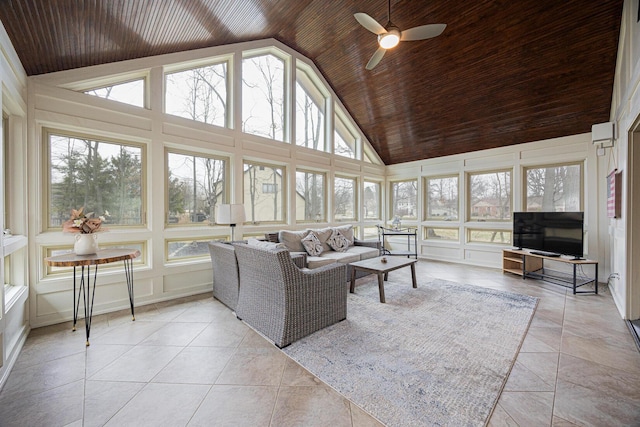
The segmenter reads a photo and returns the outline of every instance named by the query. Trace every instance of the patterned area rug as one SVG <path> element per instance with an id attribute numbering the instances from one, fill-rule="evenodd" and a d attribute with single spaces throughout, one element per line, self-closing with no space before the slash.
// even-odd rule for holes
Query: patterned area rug
<path id="1" fill-rule="evenodd" d="M 386 305 L 379 302 L 377 280 L 372 280 L 365 285 L 356 287 L 356 294 L 349 294 L 347 320 L 317 332 L 284 348 L 284 352 L 333 388 L 388 426 L 484 426 L 491 414 L 514 362 L 537 305 L 537 298 L 441 280 L 418 282 L 418 289 L 413 289 L 408 281 L 390 281 L 385 283 Z"/>

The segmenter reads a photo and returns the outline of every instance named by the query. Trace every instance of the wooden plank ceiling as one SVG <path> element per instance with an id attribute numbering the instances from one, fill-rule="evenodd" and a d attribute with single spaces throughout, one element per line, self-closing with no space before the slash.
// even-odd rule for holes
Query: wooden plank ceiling
<path id="1" fill-rule="evenodd" d="M 623 0 L 598 0 L 568 1 L 546 0 L 484 0 L 464 1 L 438 0 L 391 0 L 391 19 L 401 30 L 430 23 L 447 23 L 444 34 L 430 40 L 403 42 L 387 54 L 372 72 L 363 68 L 377 47 L 376 36 L 359 25 L 352 14 L 365 12 L 384 25 L 387 21 L 387 0 L 84 0 L 4 0 L 0 2 L 0 18 L 29 76 L 38 74 L 179 51 L 273 37 L 313 60 L 387 165 L 588 132 L 592 124 L 608 121 L 611 101 Z"/>

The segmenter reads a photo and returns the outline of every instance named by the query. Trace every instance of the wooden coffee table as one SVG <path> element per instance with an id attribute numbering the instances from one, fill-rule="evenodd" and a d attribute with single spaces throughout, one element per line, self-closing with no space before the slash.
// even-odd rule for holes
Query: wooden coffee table
<path id="1" fill-rule="evenodd" d="M 371 273 L 377 274 L 378 278 L 379 294 L 381 303 L 385 303 L 384 284 L 388 277 L 388 272 L 408 266 L 411 266 L 412 282 L 413 288 L 417 288 L 415 268 L 416 259 L 403 258 L 388 256 L 383 256 L 355 262 L 348 264 L 352 267 L 351 276 L 350 292 L 354 293 L 355 289 L 356 271 L 359 270 Z M 382 261 L 386 258 L 386 262 Z"/>

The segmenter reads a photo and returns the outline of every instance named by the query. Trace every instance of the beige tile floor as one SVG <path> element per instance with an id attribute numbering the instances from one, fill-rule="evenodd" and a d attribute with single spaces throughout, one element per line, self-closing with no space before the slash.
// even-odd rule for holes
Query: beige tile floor
<path id="1" fill-rule="evenodd" d="M 90 347 L 85 349 L 83 328 L 71 333 L 70 323 L 36 329 L 32 331 L 0 395 L 0 426 L 214 426 L 380 426 L 377 421 L 307 372 L 272 345 L 235 318 L 230 310 L 206 294 L 137 308 L 135 323 L 125 311 L 94 317 Z M 507 383 L 489 422 L 489 426 L 601 426 L 640 425 L 640 355 L 606 288 L 598 295 L 573 295 L 564 287 L 502 274 L 499 270 L 420 260 L 417 270 L 418 279 L 439 278 L 532 295 L 540 298 L 539 306 Z M 376 278 L 362 278 L 357 286 L 377 286 Z"/>

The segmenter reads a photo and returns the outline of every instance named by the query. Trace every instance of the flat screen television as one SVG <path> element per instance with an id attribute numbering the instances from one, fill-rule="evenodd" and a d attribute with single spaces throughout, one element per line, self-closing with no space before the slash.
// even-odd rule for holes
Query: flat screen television
<path id="1" fill-rule="evenodd" d="M 513 244 L 520 249 L 527 249 L 546 252 L 551 254 L 572 256 L 576 258 L 583 258 L 583 234 L 584 212 L 514 212 L 513 233 Z"/>

